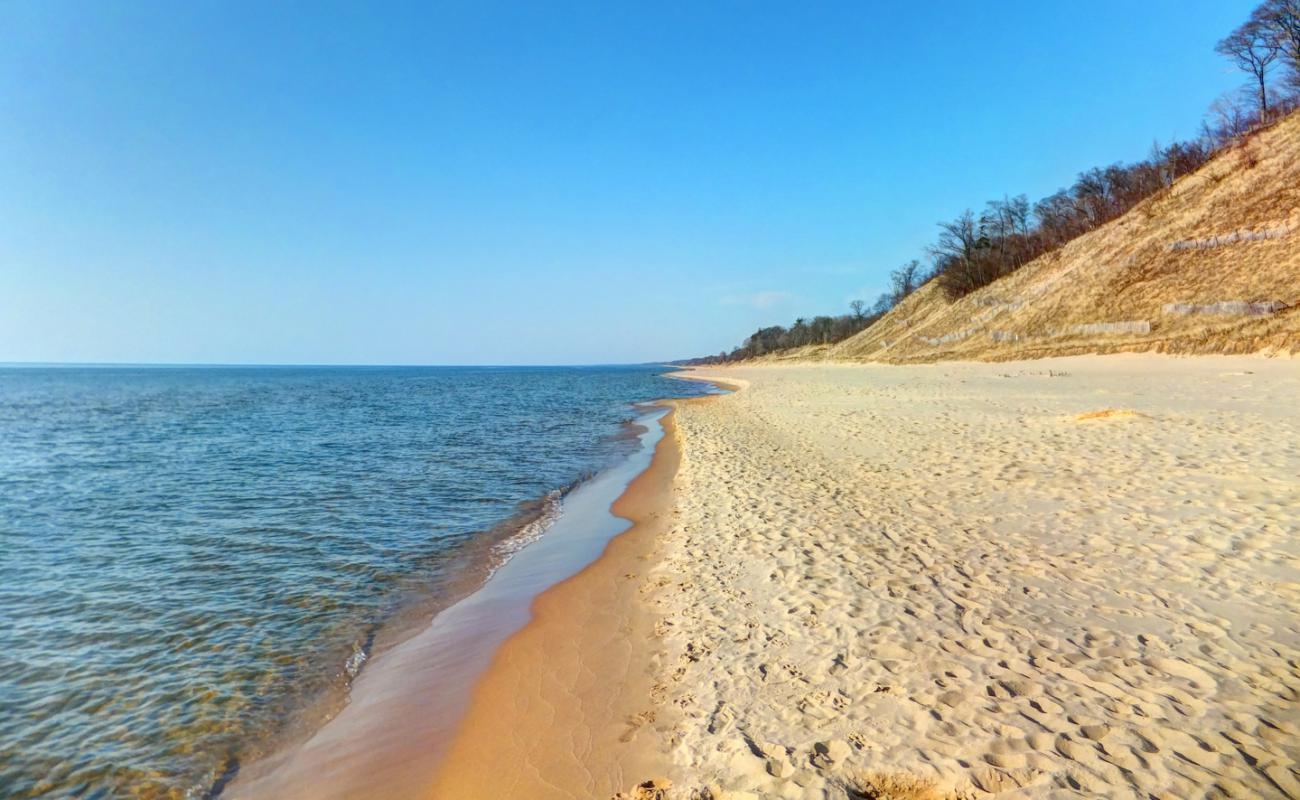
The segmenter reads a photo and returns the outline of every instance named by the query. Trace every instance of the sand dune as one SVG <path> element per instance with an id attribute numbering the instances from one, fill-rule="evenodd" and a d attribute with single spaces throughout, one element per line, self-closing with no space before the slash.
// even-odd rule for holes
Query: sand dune
<path id="1" fill-rule="evenodd" d="M 798 348 L 763 356 L 767 361 L 823 359 L 899 363 L 935 362 L 955 359 L 1000 361 L 1108 352 L 1217 353 L 1300 353 L 1300 115 L 1299 111 L 1243 141 L 1114 220 L 966 296 L 952 301 L 934 281 L 922 286 L 872 326 L 837 344 Z"/>
<path id="2" fill-rule="evenodd" d="M 644 592 L 659 616 L 653 649 L 663 665 L 651 698 L 677 720 L 668 735 L 680 796 L 816 798 L 831 797 L 1300 797 L 1300 399 L 1300 361 L 1111 355 L 1019 363 L 916 366 L 770 366 L 695 372 L 747 385 L 743 392 L 677 410 L 680 455 L 671 528 L 660 537 L 664 556 L 645 581 Z"/>

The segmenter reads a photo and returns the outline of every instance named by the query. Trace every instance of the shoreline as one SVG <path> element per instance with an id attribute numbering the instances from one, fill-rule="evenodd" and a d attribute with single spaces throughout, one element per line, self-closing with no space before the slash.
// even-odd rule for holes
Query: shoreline
<path id="1" fill-rule="evenodd" d="M 584 566 L 532 595 L 524 621 L 495 647 L 465 691 L 464 708 L 435 764 L 427 748 L 409 748 L 423 776 L 398 787 L 368 750 L 361 774 L 387 788 L 345 795 L 471 800 L 524 796 L 538 800 L 780 797 L 837 800 L 861 795 L 940 800 L 1000 793 L 1032 799 L 1080 792 L 1110 796 L 1190 796 L 1216 785 L 1232 796 L 1297 789 L 1294 711 L 1283 676 L 1300 658 L 1300 561 L 1293 533 L 1300 524 L 1300 414 L 1288 401 L 1300 387 L 1296 363 L 1236 357 L 1091 356 L 1004 364 L 750 366 L 673 374 L 741 392 L 661 401 L 654 450 L 604 507 L 626 525 L 603 541 Z"/>
<path id="2" fill-rule="evenodd" d="M 658 401 L 669 411 L 657 420 L 664 432 L 648 465 L 612 504 L 611 512 L 632 525 L 610 540 L 599 557 L 574 575 L 546 590 L 534 600 L 530 621 L 499 648 L 489 669 L 476 682 L 469 710 L 462 719 L 427 797 L 471 800 L 518 796 L 541 799 L 610 797 L 651 779 L 659 786 L 671 785 L 674 771 L 666 748 L 659 746 L 672 721 L 665 707 L 650 700 L 655 694 L 656 656 L 642 644 L 655 640 L 654 614 L 642 599 L 644 583 L 656 562 L 659 538 L 671 516 L 674 482 L 681 456 L 674 416 L 679 405 L 714 401 L 719 395 Z M 673 373 L 677 379 L 701 380 Z M 724 381 L 702 380 L 716 386 Z"/>
<path id="3" fill-rule="evenodd" d="M 777 797 L 837 800 L 860 796 L 936 800 L 989 796 L 1198 796 L 1215 786 L 1229 796 L 1266 796 L 1298 790 L 1293 695 L 1284 678 L 1300 656 L 1300 557 L 1296 557 L 1300 414 L 1284 401 L 1300 388 L 1296 363 L 1231 357 L 1090 356 L 1006 364 L 955 363 L 923 366 L 794 365 L 694 371 L 677 377 L 747 389 L 727 396 L 676 401 L 651 468 L 629 486 L 616 511 L 636 520 L 592 565 L 537 598 L 533 620 L 499 649 L 427 797 L 658 800 Z"/>
<path id="4" fill-rule="evenodd" d="M 529 526 L 509 537 L 494 536 L 480 546 L 497 555 L 476 572 L 487 577 L 434 615 L 425 624 L 378 651 L 356 678 L 347 702 L 322 724 L 249 763 L 224 785 L 219 797 L 238 798 L 422 797 L 440 758 L 455 735 L 471 691 L 486 670 L 500 645 L 528 623 L 531 605 L 538 595 L 598 557 L 605 543 L 624 529 L 627 523 L 610 513 L 610 506 L 653 458 L 653 448 L 663 436 L 655 418 L 668 413 L 648 403 L 648 411 L 629 421 L 626 436 L 640 439 L 642 443 L 622 460 L 570 488 L 563 496 L 563 508 L 542 536 L 525 541 L 517 550 L 509 544 Z"/>
<path id="5" fill-rule="evenodd" d="M 209 798 L 234 797 L 242 793 L 250 780 L 264 780 L 296 749 L 312 738 L 350 703 L 353 687 L 372 664 L 428 627 L 437 616 L 481 589 L 495 572 L 539 535 L 535 531 L 548 529 L 564 497 L 581 485 L 590 475 L 520 505 L 514 513 L 452 550 L 447 562 L 456 565 L 447 570 L 448 579 L 433 586 L 407 591 L 385 618 L 369 628 L 353 647 L 352 655 L 340 667 L 333 686 L 291 711 L 280 729 L 265 737 L 248 742 L 201 796 Z M 635 439 L 637 423 L 630 422 L 631 436 Z"/>

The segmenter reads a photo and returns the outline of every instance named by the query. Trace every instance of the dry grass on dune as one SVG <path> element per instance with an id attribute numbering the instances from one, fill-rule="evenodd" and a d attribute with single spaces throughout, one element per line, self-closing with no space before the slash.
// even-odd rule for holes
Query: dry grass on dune
<path id="1" fill-rule="evenodd" d="M 871 328 L 833 347 L 806 348 L 785 358 L 920 362 L 953 359 L 1005 360 L 1097 352 L 1148 351 L 1184 353 L 1300 352 L 1300 114 L 1293 114 L 1271 128 L 1258 133 L 1114 221 L 1025 266 L 1021 270 L 956 301 L 949 300 L 933 282 L 921 288 Z M 1164 307 L 1171 304 L 1203 307 L 1230 301 L 1281 302 L 1287 308 L 1259 316 L 1229 313 L 1176 313 Z M 1097 323 L 1134 323 L 1129 331 L 1077 330 Z M 1266 232 L 1275 238 L 1255 240 L 1238 232 Z"/>

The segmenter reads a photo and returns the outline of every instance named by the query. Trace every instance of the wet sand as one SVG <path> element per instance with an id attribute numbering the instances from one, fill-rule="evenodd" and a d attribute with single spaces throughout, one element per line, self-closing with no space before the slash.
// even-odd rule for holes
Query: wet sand
<path id="1" fill-rule="evenodd" d="M 657 409 L 641 419 L 637 431 L 642 447 L 625 460 L 579 485 L 563 499 L 563 511 L 543 535 L 499 568 L 479 589 L 435 616 L 426 628 L 375 657 L 353 684 L 348 702 L 339 713 L 303 741 L 243 768 L 221 797 L 326 800 L 333 798 L 415 798 L 427 796 L 435 770 L 468 706 L 472 688 L 491 663 L 498 647 L 528 623 L 531 605 L 540 594 L 597 559 L 610 539 L 629 527 L 629 523 L 609 511 L 636 476 L 650 465 L 654 449 L 663 436 L 656 418 L 666 413 Z"/>
<path id="2" fill-rule="evenodd" d="M 543 593 L 534 605 L 532 621 L 499 650 L 489 670 L 477 684 L 470 709 L 463 721 L 428 797 L 435 798 L 606 798 L 637 782 L 666 775 L 670 770 L 667 739 L 672 729 L 670 709 L 651 701 L 658 667 L 651 653 L 655 619 L 642 597 L 647 570 L 655 563 L 657 539 L 665 531 L 671 491 L 679 457 L 672 415 L 662 419 L 665 431 L 649 468 L 636 478 L 612 508 L 614 513 L 634 525 L 611 542 L 602 557 L 579 574 Z"/>

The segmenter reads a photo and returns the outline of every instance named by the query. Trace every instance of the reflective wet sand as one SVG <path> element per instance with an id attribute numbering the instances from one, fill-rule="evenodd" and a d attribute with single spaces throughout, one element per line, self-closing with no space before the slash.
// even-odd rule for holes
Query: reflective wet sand
<path id="1" fill-rule="evenodd" d="M 237 798 L 393 798 L 425 796 L 439 759 L 446 752 L 456 725 L 466 711 L 474 682 L 488 667 L 500 645 L 529 621 L 530 607 L 541 592 L 582 569 L 597 558 L 611 539 L 630 525 L 609 512 L 611 506 L 637 474 L 646 469 L 663 432 L 657 420 L 666 412 L 657 409 L 643 420 L 639 450 L 623 462 L 578 487 L 565 498 L 563 513 L 546 534 L 500 568 L 478 591 L 438 615 L 428 628 L 377 657 L 353 684 L 350 702 L 341 712 L 306 741 L 274 757 L 246 767 L 222 796 Z"/>

